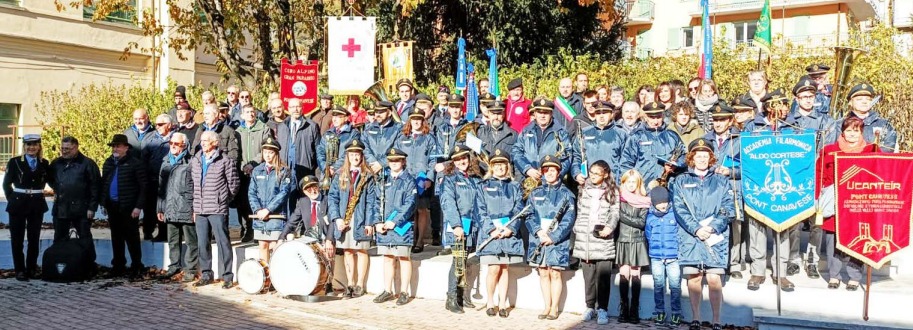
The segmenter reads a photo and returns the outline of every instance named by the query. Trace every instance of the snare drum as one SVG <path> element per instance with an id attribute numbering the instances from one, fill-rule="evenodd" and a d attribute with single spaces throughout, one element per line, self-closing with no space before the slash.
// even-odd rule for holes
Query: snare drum
<path id="1" fill-rule="evenodd" d="M 255 294 L 264 293 L 270 288 L 270 272 L 265 262 L 261 260 L 252 258 L 246 260 L 239 265 L 237 277 L 238 277 L 238 285 L 241 290 L 249 294 Z"/>
<path id="2" fill-rule="evenodd" d="M 327 265 L 321 246 L 315 242 L 306 243 L 303 239 L 286 242 L 278 246 L 272 254 L 269 267 L 271 272 L 271 281 L 273 286 L 279 294 L 284 296 L 317 294 L 323 291 L 329 279 Z"/>

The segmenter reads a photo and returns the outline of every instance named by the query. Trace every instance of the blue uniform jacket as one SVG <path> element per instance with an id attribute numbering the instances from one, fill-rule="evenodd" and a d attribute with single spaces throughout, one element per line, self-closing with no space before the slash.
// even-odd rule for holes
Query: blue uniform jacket
<path id="1" fill-rule="evenodd" d="M 369 241 L 373 239 L 363 231 L 366 226 L 376 223 L 379 209 L 377 192 L 373 177 L 362 172 L 358 177 L 356 182 L 350 181 L 343 190 L 340 186 L 340 175 L 337 175 L 332 182 L 328 195 L 329 215 L 331 222 L 343 222 L 346 210 L 350 202 L 349 193 L 351 191 L 354 198 L 355 189 L 362 180 L 368 180 L 365 185 L 355 207 L 349 226 L 348 230 L 354 230 L 353 235 L 356 241 Z M 344 236 L 342 232 L 335 228 L 334 238 L 338 240 Z M 341 175 L 350 175 L 350 173 L 344 173 Z"/>
<path id="2" fill-rule="evenodd" d="M 279 214 L 285 216 L 289 215 L 288 204 L 288 200 L 296 185 L 294 176 L 291 175 L 291 172 L 287 167 L 280 172 L 277 179 L 277 174 L 273 168 L 268 174 L 266 163 L 262 163 L 252 170 L 250 185 L 247 193 L 251 209 L 254 212 L 265 208 L 269 210 L 271 214 Z"/>
<path id="3" fill-rule="evenodd" d="M 571 176 L 575 178 L 582 173 L 581 165 L 586 166 L 588 170 L 589 165 L 599 160 L 603 160 L 608 163 L 612 172 L 613 176 L 616 180 L 620 177 L 619 166 L 626 136 L 621 134 L 610 125 L 603 128 L 599 128 L 595 125 L 586 125 L 582 130 L 581 134 L 584 141 L 583 144 L 586 152 L 587 164 L 582 164 L 582 156 L 581 143 L 577 132 L 569 132 L 574 135 L 573 140 L 573 156 L 571 169 Z"/>
<path id="4" fill-rule="evenodd" d="M 729 224 L 734 214 L 734 207 L 732 193 L 728 180 L 724 177 L 713 172 L 713 167 L 703 179 L 695 173 L 690 167 L 687 172 L 678 175 L 672 182 L 671 189 L 673 197 L 673 207 L 675 216 L 679 226 L 679 237 L 680 241 L 679 252 L 680 264 L 684 266 L 702 266 L 708 268 L 723 268 L 729 266 Z M 709 247 L 695 236 L 696 231 L 702 227 L 700 222 L 712 217 L 709 226 L 714 229 L 714 234 L 723 235 L 723 240 L 716 244 Z"/>
<path id="5" fill-rule="evenodd" d="M 684 148 L 682 140 L 676 132 L 666 129 L 664 124 L 658 128 L 654 129 L 643 126 L 631 133 L 626 141 L 624 149 L 622 153 L 620 168 L 618 173 L 623 173 L 628 170 L 635 169 L 642 174 L 645 184 L 660 177 L 664 170 L 660 160 L 669 158 L 676 148 Z"/>
<path id="6" fill-rule="evenodd" d="M 339 141 L 335 163 L 331 165 L 334 171 L 339 169 L 343 164 L 346 153 L 346 146 L 354 139 L 360 139 L 361 135 L 359 131 L 352 129 L 350 124 L 346 124 L 338 131 L 332 127 L 324 133 L 317 147 L 317 152 L 318 172 L 323 173 L 326 168 L 327 156 L 326 152 L 328 138 L 334 136 L 338 137 Z"/>
<path id="7" fill-rule="evenodd" d="M 394 145 L 408 155 L 406 170 L 416 179 L 422 177 L 433 182 L 435 177 L 434 165 L 436 164 L 436 159 L 432 155 L 440 153 L 433 135 L 429 134 L 424 134 L 412 136 L 401 136 Z M 418 190 L 424 190 L 421 186 Z"/>
<path id="8" fill-rule="evenodd" d="M 670 204 L 669 210 L 665 213 L 660 214 L 653 206 L 648 211 L 646 218 L 645 235 L 648 242 L 648 253 L 650 258 L 661 259 L 677 259 L 680 245 L 679 235 L 678 237 L 679 226 L 675 218 L 674 212 Z"/>
<path id="9" fill-rule="evenodd" d="M 480 216 L 481 226 L 479 233 L 479 243 L 489 239 L 491 232 L 496 229 L 495 221 L 507 222 L 521 211 L 524 206 L 522 198 L 522 189 L 519 184 L 508 179 L 501 180 L 493 178 L 483 180 L 480 184 L 477 203 Z M 522 216 L 506 227 L 513 232 L 512 236 L 499 239 L 495 239 L 480 251 L 476 251 L 478 255 L 507 255 L 520 256 L 524 254 L 522 240 L 519 236 L 519 230 L 523 221 Z"/>
<path id="10" fill-rule="evenodd" d="M 401 136 L 401 124 L 394 122 L 391 118 L 383 125 L 376 122 L 368 124 L 362 132 L 362 141 L 366 147 L 364 151 L 365 161 L 368 165 L 377 162 L 385 168 L 387 163 L 385 153 L 394 146 L 395 141 Z"/>
<path id="11" fill-rule="evenodd" d="M 451 244 L 454 240 L 452 232 L 449 228 L 463 227 L 464 219 L 468 219 L 470 226 L 466 242 L 467 247 L 474 245 L 480 223 L 477 203 L 478 187 L 481 179 L 476 176 L 466 176 L 461 173 L 455 173 L 445 177 L 441 185 L 440 203 L 443 215 L 445 234 L 444 240 L 447 245 Z M 468 228 L 463 228 L 465 234 Z"/>
<path id="12" fill-rule="evenodd" d="M 729 168 L 731 172 L 730 176 L 726 177 L 729 181 L 734 193 L 735 198 L 737 202 L 741 202 L 741 174 L 742 170 L 741 163 L 740 131 L 736 127 L 731 127 L 729 136 L 724 138 L 722 146 L 719 145 L 718 139 L 718 135 L 713 131 L 705 135 L 703 138 L 714 145 L 714 154 L 717 160 L 717 165 Z"/>
<path id="13" fill-rule="evenodd" d="M 625 125 L 623 119 L 618 119 L 620 120 L 615 121 L 613 128 L 621 135 L 626 137 L 630 136 L 633 132 L 644 126 L 643 122 L 639 120 L 635 122 L 634 126 L 629 127 Z"/>
<path id="14" fill-rule="evenodd" d="M 433 132 L 437 146 L 439 147 L 440 153 L 436 155 L 439 156 L 439 160 L 444 161 L 449 159 L 449 155 L 455 146 L 456 134 L 468 122 L 464 119 L 460 119 L 457 125 L 451 125 L 449 118 L 444 120 L 442 124 L 434 127 Z"/>
<path id="15" fill-rule="evenodd" d="M 414 178 L 407 172 L 403 171 L 394 181 L 389 173 L 383 186 L 384 200 L 384 216 L 382 219 L 378 218 L 374 223 L 393 222 L 398 230 L 404 231 L 402 236 L 394 230 L 390 230 L 383 234 L 375 232 L 377 244 L 379 246 L 412 246 L 414 239 L 412 225 L 414 225 L 414 217 L 416 197 L 416 190 Z M 377 189 L 378 198 L 380 198 L 381 188 L 379 185 Z"/>
<path id="16" fill-rule="evenodd" d="M 511 150 L 511 155 L 515 168 L 525 177 L 528 170 L 534 168 L 538 170 L 540 166 L 539 161 L 547 155 L 555 156 L 559 149 L 559 140 L 564 149 L 563 154 L 559 157 L 562 165 L 560 176 L 562 177 L 567 174 L 571 163 L 571 155 L 573 152 L 572 142 L 568 134 L 564 129 L 556 126 L 553 120 L 543 131 L 535 121 L 531 121 L 521 132 Z"/>
<path id="17" fill-rule="evenodd" d="M 526 224 L 529 234 L 529 245 L 527 257 L 530 263 L 551 267 L 569 267 L 570 247 L 570 235 L 574 225 L 576 214 L 576 207 L 573 195 L 569 189 L 559 183 L 554 185 L 543 185 L 533 190 L 528 198 L 527 203 L 532 205 L 532 213 L 527 219 Z M 547 219 L 553 221 L 559 221 L 554 230 L 548 233 L 549 237 L 555 244 L 542 247 L 538 260 L 533 260 L 533 255 L 540 243 L 537 233 L 540 229 L 547 230 L 547 227 L 542 228 L 543 220 Z M 566 209 L 559 215 L 559 209 L 566 203 Z"/>

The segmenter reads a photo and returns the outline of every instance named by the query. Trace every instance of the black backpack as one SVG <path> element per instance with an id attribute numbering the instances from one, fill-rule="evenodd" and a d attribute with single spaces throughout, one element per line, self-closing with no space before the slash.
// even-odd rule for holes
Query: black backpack
<path id="1" fill-rule="evenodd" d="M 72 282 L 89 280 L 96 274 L 96 268 L 95 259 L 96 255 L 93 242 L 91 238 L 79 238 L 77 234 L 74 239 L 75 230 L 71 230 L 69 239 L 59 242 L 55 242 L 47 249 L 44 252 L 42 260 L 42 278 L 44 281 L 57 282 Z"/>

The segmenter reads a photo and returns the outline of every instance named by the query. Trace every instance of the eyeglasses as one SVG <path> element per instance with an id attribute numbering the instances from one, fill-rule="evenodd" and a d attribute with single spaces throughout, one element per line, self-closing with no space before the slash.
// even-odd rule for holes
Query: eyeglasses
<path id="1" fill-rule="evenodd" d="M 244 99 L 249 99 L 252 97 L 249 95 L 242 95 L 240 96 L 239 97 L 239 98 Z"/>
<path id="2" fill-rule="evenodd" d="M 815 97 L 815 95 L 806 95 L 804 96 L 799 96 L 798 99 L 803 100 L 814 99 Z"/>
<path id="3" fill-rule="evenodd" d="M 156 123 L 155 125 L 159 127 L 164 126 L 170 124 L 168 123 Z"/>
<path id="4" fill-rule="evenodd" d="M 232 95 L 237 95 L 238 93 L 239 92 L 228 91 L 227 94 Z"/>
<path id="5" fill-rule="evenodd" d="M 695 86 L 693 87 L 689 87 L 690 92 L 691 91 L 695 91 L 699 89 L 699 86 Z"/>
<path id="6" fill-rule="evenodd" d="M 169 145 L 172 146 L 181 146 L 181 147 L 185 145 L 185 143 L 179 142 L 169 142 Z"/>

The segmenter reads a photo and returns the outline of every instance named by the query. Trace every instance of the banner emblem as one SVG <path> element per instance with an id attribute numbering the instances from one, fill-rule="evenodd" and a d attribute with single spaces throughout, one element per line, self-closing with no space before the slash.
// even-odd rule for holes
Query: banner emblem
<path id="1" fill-rule="evenodd" d="M 302 114 L 306 114 L 317 108 L 318 74 L 318 62 L 314 60 L 306 63 L 302 61 L 298 61 L 295 63 L 289 63 L 288 60 L 283 58 L 280 67 L 281 74 L 280 87 L 280 96 L 287 109 L 288 100 L 292 98 L 297 98 L 301 100 L 302 110 Z"/>
<path id="2" fill-rule="evenodd" d="M 375 54 L 375 44 L 376 30 L 375 17 L 329 17 L 328 22 L 327 54 L 328 70 L 328 85 L 330 94 L 339 95 L 362 95 L 368 88 L 374 84 Z"/>

